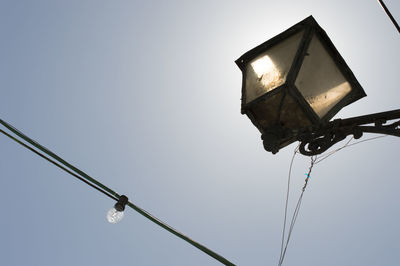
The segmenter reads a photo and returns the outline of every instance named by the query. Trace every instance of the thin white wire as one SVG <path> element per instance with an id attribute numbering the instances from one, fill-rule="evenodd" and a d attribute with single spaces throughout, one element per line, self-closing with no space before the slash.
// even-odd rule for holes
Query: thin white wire
<path id="1" fill-rule="evenodd" d="M 289 231 L 287 237 L 285 246 L 283 250 L 282 251 L 283 245 L 281 247 L 281 254 L 278 266 L 281 266 L 285 257 L 286 253 L 293 229 L 297 219 L 300 209 L 302 201 L 303 196 L 310 177 L 311 172 L 313 168 L 314 164 L 316 160 L 316 156 L 311 156 L 311 163 L 307 176 L 305 183 L 300 196 L 298 200 L 291 220 L 290 225 Z M 286 220 L 284 226 L 285 229 L 286 224 Z M 290 180 L 290 174 L 288 179 Z M 284 238 L 284 233 L 282 237 Z M 293 157 L 292 162 L 294 158 L 295 157 Z M 288 200 L 288 196 L 287 194 L 287 198 Z M 288 202 L 287 200 L 286 205 Z"/>
<path id="2" fill-rule="evenodd" d="M 387 135 L 383 135 L 385 136 L 380 136 L 374 137 L 360 141 L 350 144 L 350 142 L 355 138 L 353 137 L 352 137 L 347 141 L 345 145 L 335 150 L 331 151 L 328 153 L 317 158 L 317 161 L 314 163 L 316 164 L 324 160 L 332 155 L 337 152 L 345 148 L 352 146 L 368 141 L 380 138 L 387 137 Z M 321 157 L 323 158 L 320 158 Z"/>
<path id="3" fill-rule="evenodd" d="M 292 168 L 295 157 L 298 152 L 300 145 L 298 145 L 295 149 L 292 157 L 289 169 L 287 186 L 287 190 L 285 208 L 284 217 L 284 221 L 282 235 L 281 244 L 281 248 L 279 261 L 279 265 L 281 264 L 282 256 L 283 256 L 284 244 L 285 233 L 287 220 L 287 213 L 289 198 L 291 175 Z"/>
<path id="4" fill-rule="evenodd" d="M 287 216 L 287 212 L 289 197 L 290 188 L 291 174 L 293 163 L 297 153 L 300 145 L 295 148 L 294 153 L 292 157 L 289 169 L 286 200 L 285 207 L 284 224 L 282 234 L 281 248 L 279 261 L 278 266 L 282 265 L 286 253 L 290 238 L 292 232 L 299 212 L 303 194 L 304 192 L 304 187 L 296 206 L 292 219 L 285 247 L 284 246 L 284 242 L 286 228 Z M 355 137 L 351 137 L 346 143 L 346 144 L 341 147 L 329 152 L 321 157 L 315 156 L 311 156 L 311 160 L 310 173 L 314 164 L 316 164 L 326 159 L 337 152 L 345 148 L 368 141 L 380 138 L 387 137 L 385 136 L 379 136 L 360 141 L 350 144 L 350 143 Z M 308 184 L 306 183 L 305 187 Z"/>

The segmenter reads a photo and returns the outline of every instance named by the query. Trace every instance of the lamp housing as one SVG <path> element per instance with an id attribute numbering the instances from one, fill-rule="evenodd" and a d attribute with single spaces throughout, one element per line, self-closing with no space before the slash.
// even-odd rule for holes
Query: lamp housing
<path id="1" fill-rule="evenodd" d="M 241 110 L 242 114 L 246 114 L 261 133 L 265 149 L 274 153 L 278 152 L 280 148 L 286 146 L 295 141 L 297 133 L 307 128 L 322 125 L 327 122 L 344 107 L 367 95 L 346 63 L 333 44 L 329 37 L 312 16 L 305 19 L 278 35 L 245 53 L 235 61 L 242 72 L 242 87 Z"/>

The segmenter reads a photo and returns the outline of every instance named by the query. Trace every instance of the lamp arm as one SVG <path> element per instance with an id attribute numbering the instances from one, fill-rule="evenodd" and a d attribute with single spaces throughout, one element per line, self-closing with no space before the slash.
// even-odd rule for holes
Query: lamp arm
<path id="1" fill-rule="evenodd" d="M 350 118 L 344 119 L 337 119 L 317 127 L 308 128 L 300 131 L 297 135 L 297 138 L 300 142 L 299 150 L 301 154 L 311 156 L 323 153 L 333 145 L 344 139 L 349 135 L 353 135 L 355 139 L 361 138 L 364 133 L 375 133 L 396 136 L 400 137 L 400 109 Z"/>

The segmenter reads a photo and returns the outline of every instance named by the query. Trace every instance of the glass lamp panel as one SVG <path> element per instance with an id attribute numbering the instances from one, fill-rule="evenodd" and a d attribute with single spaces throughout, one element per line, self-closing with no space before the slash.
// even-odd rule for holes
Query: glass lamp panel
<path id="1" fill-rule="evenodd" d="M 311 123 L 302 109 L 295 99 L 289 94 L 284 95 L 283 91 L 280 92 L 269 97 L 261 100 L 254 104 L 251 109 L 254 119 L 256 120 L 263 130 L 268 130 L 268 128 L 278 125 L 282 126 L 282 127 L 295 130 L 311 125 Z M 279 106 L 281 105 L 282 97 L 286 97 L 283 100 L 282 107 L 280 110 Z"/>
<path id="2" fill-rule="evenodd" d="M 295 99 L 294 97 L 287 93 L 283 102 L 280 117 L 280 125 L 283 127 L 296 130 L 299 129 L 306 127 L 311 125 L 311 123 L 307 116 L 302 109 L 299 104 Z"/>
<path id="3" fill-rule="evenodd" d="M 290 69 L 298 48 L 300 42 L 303 35 L 303 30 L 291 36 L 270 48 L 248 63 L 246 70 L 246 82 L 245 89 L 246 103 L 248 103 L 262 95 L 276 88 L 285 83 L 287 75 Z"/>
<path id="4" fill-rule="evenodd" d="M 275 125 L 278 120 L 278 113 L 279 107 L 283 94 L 284 93 L 280 92 L 274 94 L 269 97 L 261 99 L 261 100 L 256 103 L 252 104 L 252 106 L 251 110 L 254 117 L 257 122 L 262 129 L 265 129 Z"/>
<path id="5" fill-rule="evenodd" d="M 295 85 L 312 108 L 319 117 L 322 118 L 342 99 L 352 90 L 351 86 L 337 66 L 334 61 L 320 41 L 318 37 L 314 35 L 312 39 L 295 83 Z"/>

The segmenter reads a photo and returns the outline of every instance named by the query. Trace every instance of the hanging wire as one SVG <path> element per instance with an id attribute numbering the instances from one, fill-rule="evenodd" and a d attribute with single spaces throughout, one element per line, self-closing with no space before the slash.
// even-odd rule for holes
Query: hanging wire
<path id="1" fill-rule="evenodd" d="M 306 177 L 305 182 L 295 208 L 293 214 L 290 224 L 287 237 L 285 243 L 285 235 L 287 220 L 287 213 L 289 198 L 290 187 L 291 175 L 293 164 L 295 157 L 299 152 L 299 146 L 296 147 L 290 163 L 288 178 L 284 218 L 284 223 L 282 233 L 281 248 L 279 261 L 277 266 L 281 266 L 285 257 L 288 246 L 295 224 L 297 220 L 301 205 L 304 193 L 309 181 L 312 169 L 317 164 L 331 156 L 342 149 L 368 141 L 374 140 L 380 138 L 387 137 L 386 135 L 384 136 L 373 137 L 367 139 L 350 144 L 350 143 L 354 138 L 352 137 L 341 147 L 320 156 L 311 156 L 311 160 L 309 170 Z"/>
<path id="2" fill-rule="evenodd" d="M 280 262 L 282 258 L 282 254 L 284 249 L 284 243 L 285 233 L 286 227 L 287 213 L 289 198 L 291 175 L 292 168 L 295 157 L 297 155 L 299 148 L 300 145 L 298 145 L 294 150 L 294 151 L 290 164 L 288 176 L 287 189 L 285 206 L 284 219 L 282 234 L 281 245 L 280 255 L 279 262 Z"/>
<path id="3" fill-rule="evenodd" d="M 345 148 L 347 148 L 364 142 L 381 138 L 387 137 L 387 135 L 382 135 L 384 136 L 379 136 L 370 138 L 363 140 L 350 144 L 350 143 L 354 138 L 352 137 L 347 141 L 345 145 L 326 154 L 322 155 L 318 157 L 317 156 L 317 161 L 314 163 L 317 164 L 334 154 L 339 151 Z"/>
<path id="4" fill-rule="evenodd" d="M 390 135 L 382 135 L 384 136 L 379 136 L 370 138 L 360 141 L 347 145 L 347 147 L 348 147 L 362 143 L 368 141 L 377 139 L 382 138 L 388 137 Z"/>
<path id="5" fill-rule="evenodd" d="M 32 139 L 27 136 L 8 123 L 0 119 L 0 123 L 16 135 L 32 145 L 57 161 L 73 171 L 85 179 L 89 182 L 94 184 L 107 192 L 117 198 L 119 198 L 119 194 L 104 185 L 87 174 L 66 161 L 48 149 Z"/>
<path id="6" fill-rule="evenodd" d="M 57 155 L 35 141 L 31 139 L 6 122 L 0 119 L 0 123 L 3 125 L 19 137 L 35 147 L 36 148 L 31 147 L 15 137 L 1 129 L 0 132 L 14 141 L 31 151 L 68 173 L 111 198 L 115 200 L 119 199 L 120 195 L 85 173 L 67 162 Z M 144 210 L 129 201 L 127 205 L 131 208 L 151 221 L 165 229 L 195 247 L 217 260 L 225 265 L 233 266 L 235 265 L 220 255 L 209 249 L 203 245 L 191 239 Z M 35 148 L 39 149 L 40 151 L 36 150 Z M 53 159 L 49 158 L 48 156 L 52 157 Z"/>
<path id="7" fill-rule="evenodd" d="M 398 31 L 400 34 L 400 27 L 398 23 L 397 23 L 395 19 L 392 15 L 387 7 L 384 3 L 383 0 L 378 0 L 378 1 L 384 10 L 386 14 L 387 14 L 391 21 Z"/>
<path id="8" fill-rule="evenodd" d="M 146 211 L 142 209 L 130 202 L 128 202 L 127 205 L 142 215 L 163 228 L 173 234 L 184 240 L 197 248 L 225 265 L 232 266 L 236 265 L 229 261 L 225 258 L 209 249 L 203 245 L 191 239 L 165 223 L 153 216 Z"/>
<path id="9" fill-rule="evenodd" d="M 339 151 L 347 147 L 348 147 L 349 143 L 355 138 L 353 137 L 351 137 L 343 146 L 336 149 L 327 153 L 327 154 L 322 155 L 317 158 L 316 164 L 322 161 Z"/>
<path id="10" fill-rule="evenodd" d="M 6 136 L 13 140 L 19 144 L 33 152 L 46 160 L 73 176 L 90 186 L 95 189 L 101 192 L 111 198 L 111 199 L 118 200 L 118 198 L 110 194 L 106 191 L 94 185 L 68 169 L 55 161 L 49 158 L 43 154 L 31 147 L 7 133 L 1 129 L 0 128 L 0 132 Z"/>
<path id="11" fill-rule="evenodd" d="M 281 244 L 281 255 L 279 261 L 278 266 L 281 266 L 285 257 L 289 242 L 299 213 L 304 193 L 309 181 L 310 176 L 316 160 L 317 158 L 316 156 L 312 156 L 311 159 L 309 170 L 306 177 L 304 187 L 303 185 L 302 191 L 297 202 L 290 224 L 290 225 L 285 245 Z M 287 206 L 285 209 L 285 216 L 284 229 L 286 226 L 286 218 Z M 287 197 L 286 207 L 288 203 L 288 198 L 289 190 L 287 192 Z M 290 179 L 291 172 L 290 168 L 288 180 Z M 293 156 L 291 164 L 291 167 L 293 162 L 294 156 Z M 283 233 L 282 239 L 284 239 L 284 235 Z M 295 154 L 297 153 L 295 149 Z"/>

